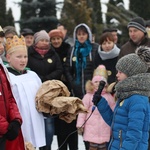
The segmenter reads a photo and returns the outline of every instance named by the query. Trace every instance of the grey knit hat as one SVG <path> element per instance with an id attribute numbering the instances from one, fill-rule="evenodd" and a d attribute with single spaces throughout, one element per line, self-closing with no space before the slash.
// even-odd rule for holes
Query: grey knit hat
<path id="1" fill-rule="evenodd" d="M 135 17 L 137 18 L 134 18 L 129 22 L 127 27 L 130 28 L 128 27 L 133 27 L 138 29 L 145 33 L 146 33 L 146 24 L 144 19 L 140 17 Z"/>
<path id="2" fill-rule="evenodd" d="M 41 31 L 35 33 L 34 36 L 34 43 L 35 45 L 41 40 L 45 39 L 49 41 L 50 41 L 50 38 L 48 34 L 45 30 L 41 30 Z"/>
<path id="3" fill-rule="evenodd" d="M 142 73 L 146 73 L 148 69 L 148 65 L 136 54 L 129 54 L 127 55 L 126 55 L 118 60 L 118 61 L 116 65 L 116 69 L 126 74 L 128 77 Z"/>
<path id="4" fill-rule="evenodd" d="M 17 32 L 14 26 L 5 26 L 3 29 L 3 31 L 6 37 L 7 33 L 8 34 L 12 33 L 13 35 L 17 35 Z"/>

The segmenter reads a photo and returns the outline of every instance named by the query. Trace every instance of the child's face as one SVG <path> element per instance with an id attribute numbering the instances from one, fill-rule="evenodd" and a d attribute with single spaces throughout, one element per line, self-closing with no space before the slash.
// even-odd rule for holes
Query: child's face
<path id="1" fill-rule="evenodd" d="M 94 88 L 97 92 L 99 85 L 100 81 L 96 81 L 92 84 L 94 85 Z"/>
<path id="2" fill-rule="evenodd" d="M 108 52 L 112 50 L 114 46 L 114 42 L 109 40 L 108 38 L 107 41 L 104 41 L 101 46 L 102 46 L 103 51 Z"/>
<path id="3" fill-rule="evenodd" d="M 79 30 L 78 32 L 77 30 L 77 35 L 76 35 L 79 42 L 83 44 L 88 38 L 88 34 L 87 33 L 82 31 L 83 30 Z"/>
<path id="4" fill-rule="evenodd" d="M 10 66 L 19 71 L 23 71 L 25 68 L 27 64 L 28 59 L 27 52 L 28 51 L 22 50 L 16 50 L 16 51 L 9 54 L 8 53 L 6 57 L 8 62 Z"/>
<path id="5" fill-rule="evenodd" d="M 116 75 L 118 81 L 121 81 L 127 78 L 127 75 L 124 73 L 120 71 L 118 71 Z"/>

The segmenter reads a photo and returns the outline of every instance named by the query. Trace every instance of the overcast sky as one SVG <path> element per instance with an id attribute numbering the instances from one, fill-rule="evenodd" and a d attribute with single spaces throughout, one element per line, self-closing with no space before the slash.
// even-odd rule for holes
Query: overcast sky
<path id="1" fill-rule="evenodd" d="M 13 16 L 15 20 L 16 21 L 20 19 L 20 6 L 19 8 L 18 4 L 14 4 L 20 2 L 23 0 L 7 0 L 6 2 L 7 6 L 7 10 L 8 8 L 12 8 Z M 102 3 L 106 3 L 109 1 L 107 0 L 101 0 L 102 4 L 102 12 L 106 12 L 106 6 Z M 128 6 L 129 0 L 124 0 L 125 5 L 125 9 L 126 7 L 128 10 Z M 18 33 L 19 31 L 19 25 L 17 24 L 15 24 L 15 26 L 17 30 Z M 60 12 L 57 13 L 58 18 L 59 18 Z M 60 2 L 64 0 L 56 0 Z"/>

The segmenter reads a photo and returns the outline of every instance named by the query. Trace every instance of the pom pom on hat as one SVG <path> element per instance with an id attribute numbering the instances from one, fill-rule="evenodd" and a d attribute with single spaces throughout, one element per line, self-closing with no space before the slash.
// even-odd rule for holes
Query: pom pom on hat
<path id="1" fill-rule="evenodd" d="M 148 69 L 148 67 L 146 63 L 136 54 L 130 54 L 126 55 L 118 60 L 117 64 L 116 65 L 116 69 L 126 74 L 128 77 L 142 73 L 146 73 Z"/>
<path id="2" fill-rule="evenodd" d="M 59 37 L 63 39 L 64 37 L 64 36 L 61 30 L 57 29 L 53 29 L 55 30 L 51 30 L 49 33 L 50 39 L 54 37 Z"/>
<path id="3" fill-rule="evenodd" d="M 34 36 L 34 44 L 36 44 L 41 40 L 45 39 L 49 41 L 50 41 L 50 38 L 48 34 L 45 30 L 41 30 L 41 31 L 35 33 Z"/>
<path id="4" fill-rule="evenodd" d="M 136 28 L 140 30 L 145 33 L 146 33 L 146 24 L 143 18 L 139 17 L 137 17 L 133 19 L 129 22 L 127 27 L 129 28 L 132 27 Z"/>

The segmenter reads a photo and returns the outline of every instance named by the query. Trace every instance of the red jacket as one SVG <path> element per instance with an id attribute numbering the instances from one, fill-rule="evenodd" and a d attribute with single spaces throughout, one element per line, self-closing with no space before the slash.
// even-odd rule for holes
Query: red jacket
<path id="1" fill-rule="evenodd" d="M 9 81 L 9 78 L 7 72 L 3 66 L 1 64 L 0 66 L 0 137 L 4 137 L 3 136 L 7 131 L 8 126 L 11 121 L 15 119 L 16 120 L 18 120 L 22 125 L 22 120 L 20 114 L 15 100 L 12 93 Z M 18 136 L 15 140 L 11 141 L 7 141 L 6 144 L 6 150 L 24 150 L 24 142 L 22 134 L 20 129 L 20 132 Z"/>
<path id="2" fill-rule="evenodd" d="M 4 70 L 4 69 L 1 64 L 0 67 L 0 137 L 2 137 L 7 131 L 8 126 L 11 121 L 15 119 L 17 119 L 21 124 L 22 122 L 22 120 L 17 106 L 11 90 L 10 84 L 8 80 L 6 75 L 7 75 Z"/>

